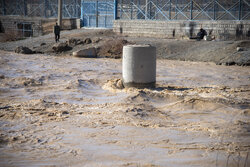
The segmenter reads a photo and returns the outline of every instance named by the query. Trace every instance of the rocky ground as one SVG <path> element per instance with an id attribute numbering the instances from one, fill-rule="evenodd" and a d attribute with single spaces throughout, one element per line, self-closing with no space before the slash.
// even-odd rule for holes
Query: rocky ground
<path id="1" fill-rule="evenodd" d="M 6 42 L 2 42 L 0 48 L 1 50 L 22 52 L 16 48 L 21 46 L 29 48 L 34 53 L 43 53 L 53 55 L 71 55 L 75 51 L 89 48 L 93 48 L 97 51 L 95 56 L 100 57 L 121 58 L 123 46 L 129 44 L 151 44 L 157 48 L 157 57 L 172 60 L 192 61 L 209 62 L 213 62 L 219 65 L 235 65 L 246 66 L 250 65 L 250 40 L 240 41 L 200 41 L 185 39 L 161 39 L 155 38 L 135 37 L 121 36 L 113 33 L 112 30 L 106 30 L 98 29 L 100 30 L 80 29 L 82 30 L 63 31 L 61 34 L 61 38 L 60 42 L 62 47 L 58 49 L 58 45 L 55 44 L 53 34 L 49 34 L 41 37 L 30 38 L 23 40 Z M 4 41 L 3 37 L 0 41 Z"/>
<path id="2" fill-rule="evenodd" d="M 0 50 L 0 166 L 11 167 L 42 166 L 46 167 L 59 166 L 90 167 L 94 166 L 107 167 L 153 167 L 157 166 L 191 167 L 195 166 L 210 167 L 245 167 L 250 165 L 250 87 L 249 83 L 250 73 L 249 66 L 231 66 L 217 65 L 213 62 L 200 62 L 180 61 L 163 59 L 165 55 L 173 54 L 175 58 L 183 54 L 196 53 L 196 58 L 200 56 L 198 51 L 188 49 L 197 46 L 204 49 L 204 54 L 216 55 L 205 50 L 205 45 L 212 46 L 211 49 L 226 51 L 218 46 L 237 49 L 239 43 L 244 49 L 238 53 L 244 52 L 248 42 L 240 41 L 223 42 L 215 41 L 182 41 L 174 39 L 158 39 L 126 37 L 117 36 L 108 30 L 75 30 L 63 32 L 61 42 L 67 44 L 68 50 L 61 52 L 56 52 L 53 48 L 54 43 L 52 34 L 41 37 L 12 42 L 1 43 L 0 47 L 6 51 Z M 124 88 L 121 83 L 122 67 L 121 52 L 120 48 L 126 43 L 148 43 L 157 46 L 157 86 L 153 89 Z M 97 58 L 81 58 L 72 56 L 73 51 L 91 47 L 97 48 Z M 26 50 L 31 54 L 13 53 L 17 46 L 26 46 L 31 50 L 23 49 L 16 50 Z M 230 65 L 233 63 L 224 63 Z"/>

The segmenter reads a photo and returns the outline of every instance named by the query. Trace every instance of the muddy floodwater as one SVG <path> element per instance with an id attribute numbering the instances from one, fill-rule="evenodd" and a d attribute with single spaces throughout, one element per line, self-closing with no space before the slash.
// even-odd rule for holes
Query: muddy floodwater
<path id="1" fill-rule="evenodd" d="M 219 66 L 212 63 L 206 63 L 173 61 L 157 59 L 157 87 L 153 89 L 147 89 L 123 88 L 121 82 L 122 70 L 122 60 L 101 58 L 97 59 L 85 59 L 68 56 L 30 55 L 15 54 L 10 52 L 0 51 L 0 166 L 6 167 L 10 166 L 17 167 L 40 166 L 107 167 L 148 167 L 152 166 L 171 167 L 218 167 L 246 167 L 250 165 L 250 68 L 237 66 Z"/>

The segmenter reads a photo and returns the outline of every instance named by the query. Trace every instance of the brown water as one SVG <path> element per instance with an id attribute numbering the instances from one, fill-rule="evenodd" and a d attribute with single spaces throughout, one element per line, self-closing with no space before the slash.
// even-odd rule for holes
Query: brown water
<path id="1" fill-rule="evenodd" d="M 39 55 L 22 55 L 0 51 L 0 166 L 108 166 L 172 166 L 213 166 L 244 167 L 249 166 L 250 135 L 249 84 L 250 72 L 249 67 L 227 66 L 217 66 L 211 63 L 180 62 L 176 61 L 157 60 L 157 87 L 153 89 L 124 89 L 120 87 L 121 69 L 121 60 L 109 59 L 83 59 L 66 56 L 62 57 Z"/>

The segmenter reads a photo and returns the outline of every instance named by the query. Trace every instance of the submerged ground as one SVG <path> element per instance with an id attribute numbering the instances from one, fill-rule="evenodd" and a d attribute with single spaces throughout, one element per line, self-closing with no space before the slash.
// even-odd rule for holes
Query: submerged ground
<path id="1" fill-rule="evenodd" d="M 122 74 L 121 68 L 122 60 L 118 59 L 97 58 L 97 59 L 78 58 L 67 55 L 53 56 L 46 54 L 38 54 L 24 55 L 0 50 L 0 166 L 70 166 L 89 167 L 96 166 L 109 167 L 124 166 L 129 167 L 140 166 L 144 167 L 155 166 L 183 166 L 246 167 L 250 165 L 250 111 L 249 107 L 250 93 L 250 68 L 239 66 L 221 66 L 208 62 L 186 62 L 161 59 L 157 59 L 157 87 L 153 89 L 122 88 L 120 79 Z"/>

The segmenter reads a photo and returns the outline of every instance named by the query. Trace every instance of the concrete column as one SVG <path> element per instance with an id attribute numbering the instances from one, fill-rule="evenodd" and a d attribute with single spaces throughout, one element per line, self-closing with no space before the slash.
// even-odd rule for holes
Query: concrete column
<path id="1" fill-rule="evenodd" d="M 149 87 L 153 87 L 155 86 L 156 78 L 156 48 L 149 45 L 128 45 L 123 47 L 123 52 L 122 71 L 123 83 L 125 87 L 136 87 L 140 88 Z"/>
<path id="2" fill-rule="evenodd" d="M 58 0 L 58 24 L 62 29 L 62 0 Z"/>

